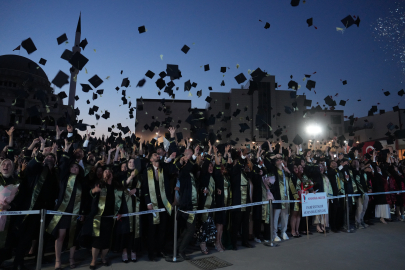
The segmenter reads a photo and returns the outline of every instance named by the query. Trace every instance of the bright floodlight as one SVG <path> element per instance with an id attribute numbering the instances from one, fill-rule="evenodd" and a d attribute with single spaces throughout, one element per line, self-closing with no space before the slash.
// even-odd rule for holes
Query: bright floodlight
<path id="1" fill-rule="evenodd" d="M 321 133 L 322 130 L 321 129 L 318 125 L 311 125 L 307 127 L 306 130 L 307 133 L 312 135 L 316 135 L 320 133 Z"/>

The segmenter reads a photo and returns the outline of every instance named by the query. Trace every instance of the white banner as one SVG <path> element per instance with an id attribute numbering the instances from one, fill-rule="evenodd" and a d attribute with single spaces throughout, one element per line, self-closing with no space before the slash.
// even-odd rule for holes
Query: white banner
<path id="1" fill-rule="evenodd" d="M 327 194 L 324 192 L 320 193 L 312 194 L 314 193 L 303 194 L 301 195 L 302 209 L 302 215 L 303 217 L 310 216 L 328 214 Z"/>

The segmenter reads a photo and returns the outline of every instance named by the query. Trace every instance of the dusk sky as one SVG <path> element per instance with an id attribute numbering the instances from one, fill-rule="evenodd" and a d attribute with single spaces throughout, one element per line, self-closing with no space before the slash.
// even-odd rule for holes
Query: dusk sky
<path id="1" fill-rule="evenodd" d="M 404 88 L 405 72 L 403 44 L 404 38 L 404 24 L 394 25 L 385 32 L 375 30 L 379 23 L 386 27 L 396 21 L 401 22 L 400 13 L 405 17 L 404 11 L 405 1 L 361 0 L 345 0 L 337 1 L 307 0 L 292 8 L 289 0 L 247 1 L 60 1 L 14 1 L 2 1 L 0 12 L 0 54 L 20 54 L 38 63 L 41 57 L 47 60 L 46 66 L 41 65 L 51 82 L 59 70 L 69 74 L 70 64 L 59 57 L 65 49 L 73 48 L 76 25 L 81 11 L 82 17 L 82 39 L 86 38 L 89 44 L 82 53 L 90 60 L 86 66 L 88 74 L 83 69 L 78 76 L 77 94 L 81 99 L 75 103 L 81 111 L 79 119 L 88 124 L 96 124 L 96 117 L 87 115 L 89 106 L 98 105 L 103 112 L 106 108 L 112 115 L 109 120 L 99 119 L 96 135 L 107 134 L 107 127 L 120 122 L 134 131 L 135 119 L 128 119 L 128 105 L 121 105 L 121 91 L 117 92 L 114 88 L 121 85 L 122 79 L 128 77 L 132 84 L 127 90 L 127 97 L 135 105 L 136 98 L 170 98 L 164 91 L 159 97 L 155 83 L 160 72 L 165 70 L 167 64 L 177 64 L 182 73 L 182 79 L 173 81 L 180 90 L 174 92 L 177 99 L 192 99 L 193 107 L 205 108 L 205 98 L 209 93 L 208 87 L 212 86 L 214 91 L 226 92 L 239 87 L 234 77 L 242 72 L 249 79 L 248 71 L 258 67 L 275 76 L 281 90 L 286 90 L 290 75 L 302 86 L 297 93 L 323 105 L 326 95 L 332 95 L 337 102 L 349 99 L 345 107 L 337 106 L 338 110 L 345 110 L 344 115 L 366 116 L 371 106 L 380 103 L 377 108 L 391 111 L 393 106 L 405 107 L 405 96 L 399 97 L 396 92 Z M 105 81 L 98 89 L 104 89 L 104 95 L 93 102 L 91 98 L 94 91 L 87 93 L 81 91 L 80 83 L 86 83 L 95 73 Z M 28 56 L 26 50 L 12 51 L 29 36 L 34 42 L 38 50 Z M 360 27 L 354 25 L 340 32 L 335 27 L 344 28 L 341 20 L 349 15 L 361 17 Z M 304 74 L 312 74 L 311 79 L 316 81 L 316 88 L 310 91 L 305 88 Z M 182 90 L 187 79 L 198 84 L 191 92 L 192 97 Z M 65 32 L 69 43 L 58 45 L 55 39 Z M 136 87 L 137 81 L 146 78 L 146 83 L 143 88 Z M 152 80 L 144 76 L 149 69 L 156 74 Z M 68 95 L 69 84 L 60 89 L 55 86 L 55 92 L 65 91 Z M 186 44 L 192 49 L 185 55 L 180 49 Z M 138 26 L 146 26 L 147 32 L 139 35 Z M 229 67 L 224 77 L 220 70 L 221 66 Z M 308 27 L 306 20 L 312 17 L 314 26 Z M 203 65 L 210 64 L 210 70 L 205 72 Z M 199 89 L 204 93 L 200 99 L 196 94 Z M 382 89 L 392 92 L 387 98 Z M 270 29 L 263 28 L 266 22 L 270 23 Z M 347 80 L 347 85 L 342 85 L 342 80 Z M 91 100 L 91 104 L 86 104 L 87 99 Z M 222 79 L 226 85 L 220 86 Z M 400 31 L 391 37 L 394 31 Z"/>

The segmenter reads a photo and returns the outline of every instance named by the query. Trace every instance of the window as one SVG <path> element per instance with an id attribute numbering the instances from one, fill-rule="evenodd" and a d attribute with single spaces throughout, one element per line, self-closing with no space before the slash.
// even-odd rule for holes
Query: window
<path id="1" fill-rule="evenodd" d="M 331 123 L 334 124 L 340 124 L 342 123 L 342 119 L 341 115 L 331 115 Z"/>

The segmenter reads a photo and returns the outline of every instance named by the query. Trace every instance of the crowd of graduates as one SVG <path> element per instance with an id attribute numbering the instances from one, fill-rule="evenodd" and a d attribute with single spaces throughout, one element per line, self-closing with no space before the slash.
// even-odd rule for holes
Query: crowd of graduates
<path id="1" fill-rule="evenodd" d="M 371 193 L 405 190 L 404 172 L 405 168 L 392 148 L 375 147 L 373 152 L 363 155 L 361 147 L 328 148 L 324 151 L 304 149 L 299 145 L 289 145 L 282 142 L 274 143 L 267 141 L 253 149 L 246 148 L 238 149 L 233 145 L 225 143 L 216 144 L 208 138 L 203 142 L 176 140 L 176 128 L 170 127 L 165 135 L 157 135 L 151 142 L 145 142 L 131 134 L 126 137 L 93 138 L 87 133 L 83 137 L 78 134 L 75 126 L 68 125 L 65 131 L 56 126 L 56 131 L 39 133 L 15 130 L 13 126 L 5 131 L 2 140 L 6 145 L 0 155 L 0 187 L 17 189 L 16 196 L 0 199 L 0 211 L 25 211 L 46 209 L 66 213 L 46 216 L 45 224 L 46 236 L 39 240 L 40 214 L 11 215 L 2 217 L 4 227 L 0 232 L 0 264 L 13 258 L 13 269 L 26 269 L 24 258 L 29 254 L 34 254 L 39 241 L 44 241 L 45 245 L 54 242 L 55 269 L 62 269 L 61 252 L 69 250 L 69 268 L 76 268 L 75 251 L 80 248 L 91 250 L 92 258 L 90 268 L 95 269 L 99 263 L 109 266 L 108 251 L 121 252 L 123 263 L 134 262 L 144 253 L 151 262 L 166 257 L 170 250 L 174 219 L 176 215 L 179 226 L 178 255 L 188 261 L 191 246 L 198 245 L 203 254 L 239 249 L 236 241 L 240 240 L 243 247 L 251 248 L 260 242 L 283 241 L 316 232 L 307 227 L 302 215 L 301 194 L 324 192 L 328 195 L 328 214 L 309 217 L 309 224 L 320 233 L 357 231 L 373 225 L 376 220 L 384 224 L 391 221 L 403 221 L 405 193 L 395 193 L 376 195 L 367 195 Z M 269 204 L 242 207 L 235 206 L 268 200 L 296 201 L 275 203 L 271 214 Z M 189 211 L 218 208 L 235 205 L 231 210 L 197 214 Z M 159 210 L 145 215 L 126 215 L 149 210 Z M 358 194 L 347 199 L 334 197 L 346 194 Z M 345 222 L 348 214 L 350 223 Z M 272 220 L 274 231 L 270 230 Z"/>

